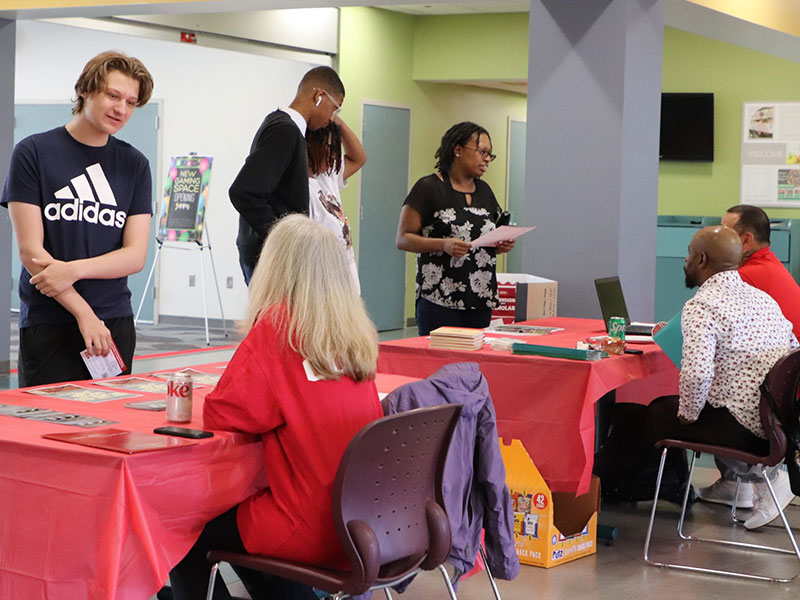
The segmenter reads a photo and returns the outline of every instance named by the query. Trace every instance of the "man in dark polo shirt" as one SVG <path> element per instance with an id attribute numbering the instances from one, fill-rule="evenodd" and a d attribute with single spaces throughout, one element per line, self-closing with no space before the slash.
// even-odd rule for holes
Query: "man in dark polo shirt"
<path id="1" fill-rule="evenodd" d="M 309 197 L 307 154 L 305 138 L 306 129 L 316 130 L 329 124 L 341 108 L 345 93 L 341 79 L 331 67 L 312 68 L 302 78 L 295 97 L 288 107 L 282 107 L 268 114 L 257 131 L 251 146 L 250 153 L 229 190 L 230 200 L 240 216 L 237 243 L 241 267 L 245 282 L 249 283 L 264 241 L 272 224 L 284 215 L 292 213 L 308 213 Z"/>

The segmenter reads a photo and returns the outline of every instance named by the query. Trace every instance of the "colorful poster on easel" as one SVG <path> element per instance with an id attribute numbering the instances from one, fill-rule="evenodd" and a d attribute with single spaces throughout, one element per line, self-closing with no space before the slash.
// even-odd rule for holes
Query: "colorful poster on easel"
<path id="1" fill-rule="evenodd" d="M 172 157 L 167 178 L 158 221 L 158 237 L 161 241 L 201 243 L 204 225 L 204 218 L 208 201 L 209 187 L 213 157 L 191 154 L 187 156 Z"/>

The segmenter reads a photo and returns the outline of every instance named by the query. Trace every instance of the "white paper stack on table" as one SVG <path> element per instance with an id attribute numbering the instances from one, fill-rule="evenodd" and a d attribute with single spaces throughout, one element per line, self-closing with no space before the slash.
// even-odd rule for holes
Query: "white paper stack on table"
<path id="1" fill-rule="evenodd" d="M 430 332 L 430 348 L 442 348 L 466 350 L 477 350 L 482 348 L 484 343 L 484 330 L 480 329 L 451 327 L 444 326 L 438 328 Z"/>

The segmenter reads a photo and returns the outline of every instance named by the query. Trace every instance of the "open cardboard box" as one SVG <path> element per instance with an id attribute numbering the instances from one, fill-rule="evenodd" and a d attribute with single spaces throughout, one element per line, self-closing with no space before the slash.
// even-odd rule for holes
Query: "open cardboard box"
<path id="1" fill-rule="evenodd" d="M 503 273 L 497 273 L 499 303 L 501 304 L 493 311 L 492 318 L 502 318 L 505 324 L 515 322 L 557 316 L 557 297 L 558 281 L 527 274 Z"/>
<path id="2" fill-rule="evenodd" d="M 506 481 L 510 491 L 515 514 L 515 547 L 521 563 L 549 568 L 596 553 L 597 512 L 600 504 L 600 483 L 598 477 L 592 476 L 589 492 L 577 497 L 571 493 L 551 491 L 520 441 L 514 439 L 509 446 L 501 440 L 500 447 L 506 470 Z"/>

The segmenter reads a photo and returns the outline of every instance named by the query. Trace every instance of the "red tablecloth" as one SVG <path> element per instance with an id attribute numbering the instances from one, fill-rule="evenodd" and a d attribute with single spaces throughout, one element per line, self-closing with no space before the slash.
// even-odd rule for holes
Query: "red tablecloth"
<path id="1" fill-rule="evenodd" d="M 622 355 L 591 362 L 535 356 L 514 355 L 509 352 L 492 350 L 487 346 L 479 352 L 428 348 L 429 338 L 418 337 L 380 343 L 378 371 L 422 378 L 430 375 L 446 364 L 456 362 L 477 362 L 488 382 L 496 410 L 500 437 L 507 440 L 520 439 L 553 491 L 585 493 L 588 489 L 593 462 L 595 426 L 594 403 L 609 391 L 618 390 L 618 400 L 647 402 L 660 395 L 677 393 L 678 370 L 655 343 L 630 346 L 644 350 L 644 355 Z M 577 340 L 605 333 L 602 320 L 553 318 L 532 321 L 528 324 L 563 327 L 564 331 L 538 336 L 513 337 L 527 343 L 574 348 Z M 488 337 L 505 337 L 491 333 Z"/>
<path id="2" fill-rule="evenodd" d="M 266 484 L 260 442 L 250 436 L 220 432 L 194 446 L 129 455 L 45 439 L 40 436 L 47 433 L 90 431 L 78 427 L 0 416 L 0 595 L 1 599 L 42 600 L 142 600 L 153 596 L 166 580 L 169 570 L 187 553 L 207 521 L 238 503 Z M 135 392 L 143 397 L 95 404 L 37 396 L 18 389 L 0 392 L 0 403 L 45 408 L 119 421 L 110 427 L 145 432 L 166 424 L 165 413 L 124 408 L 125 402 L 158 399 L 164 396 Z M 212 386 L 195 387 L 192 428 L 202 428 L 202 401 Z M 414 378 L 388 375 L 378 377 L 378 390 L 385 393 Z M 221 373 L 225 362 L 192 367 L 206 373 Z M 90 381 L 77 384 L 93 387 Z"/>

